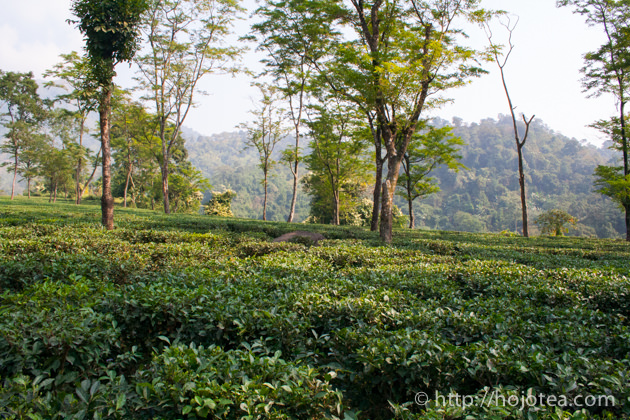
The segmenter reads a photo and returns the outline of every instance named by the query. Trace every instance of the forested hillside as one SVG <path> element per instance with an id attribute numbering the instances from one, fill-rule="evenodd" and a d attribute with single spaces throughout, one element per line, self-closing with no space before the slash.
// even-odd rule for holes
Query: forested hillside
<path id="1" fill-rule="evenodd" d="M 191 163 L 203 173 L 210 181 L 216 191 L 222 191 L 226 189 L 232 189 L 238 193 L 232 204 L 232 209 L 236 217 L 251 218 L 261 218 L 263 205 L 262 171 L 259 167 L 255 150 L 245 149 L 246 135 L 244 131 L 238 132 L 217 134 L 210 136 L 203 136 L 187 130 L 184 134 Z M 288 213 L 291 199 L 292 187 L 289 169 L 281 164 L 277 164 L 272 172 L 269 187 L 270 200 L 268 204 L 267 215 L 267 220 L 278 221 L 286 220 Z M 309 214 L 309 198 L 303 193 L 298 195 L 298 201 L 296 207 L 296 222 L 302 222 Z M 278 145 L 274 157 L 278 160 L 280 152 L 291 143 L 292 139 L 286 139 Z M 211 197 L 211 192 L 207 192 L 205 199 Z"/>
<path id="2" fill-rule="evenodd" d="M 440 168 L 435 173 L 442 191 L 414 203 L 417 223 L 420 228 L 482 232 L 519 231 L 521 225 L 517 170 L 517 157 L 510 117 L 501 117 L 497 120 L 487 119 L 477 123 L 466 123 L 457 119 L 452 122 L 455 134 L 461 137 L 465 144 L 461 149 L 462 162 L 467 168 L 456 173 Z M 622 212 L 607 198 L 593 192 L 593 171 L 598 164 L 607 164 L 612 155 L 607 149 L 570 139 L 554 131 L 539 120 L 534 120 L 525 152 L 527 191 L 530 204 L 530 224 L 541 211 L 556 208 L 564 210 L 577 218 L 578 223 L 569 234 L 605 237 L 620 237 L 624 231 Z M 218 192 L 230 187 L 238 194 L 232 206 L 236 217 L 260 218 L 262 213 L 262 198 L 261 171 L 258 167 L 255 150 L 244 150 L 245 132 L 224 133 L 207 137 L 187 131 L 187 146 L 191 162 L 204 173 Z M 277 165 L 270 183 L 270 205 L 267 218 L 278 221 L 286 218 L 291 196 L 290 174 L 287 168 Z M 309 216 L 309 197 L 302 193 L 299 197 L 297 209 L 297 222 Z M 437 119 L 432 122 L 437 126 L 442 126 L 450 123 Z M 406 212 L 406 207 L 399 197 L 398 205 Z M 289 144 L 288 140 L 277 149 L 281 150 Z"/>

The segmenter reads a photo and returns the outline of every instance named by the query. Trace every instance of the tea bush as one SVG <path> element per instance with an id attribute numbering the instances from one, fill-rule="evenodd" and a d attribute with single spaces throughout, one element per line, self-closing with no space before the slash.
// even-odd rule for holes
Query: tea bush
<path id="1" fill-rule="evenodd" d="M 105 418 L 136 419 L 206 418 L 473 419 L 589 419 L 628 418 L 630 414 L 630 246 L 620 241 L 557 237 L 526 238 L 487 234 L 399 230 L 391 246 L 383 246 L 374 234 L 363 229 L 312 225 L 308 227 L 328 238 L 317 247 L 299 243 L 271 243 L 273 238 L 296 229 L 295 225 L 189 215 L 163 215 L 144 210 L 116 209 L 116 230 L 107 233 L 100 226 L 97 206 L 50 205 L 38 199 L 0 200 L 0 418 L 63 419 Z M 516 407 L 504 403 L 509 398 L 525 399 L 542 395 L 609 398 L 615 404 L 528 404 Z M 467 396 L 468 405 L 448 403 L 438 396 Z M 429 396 L 422 406 L 417 400 L 420 391 Z"/>

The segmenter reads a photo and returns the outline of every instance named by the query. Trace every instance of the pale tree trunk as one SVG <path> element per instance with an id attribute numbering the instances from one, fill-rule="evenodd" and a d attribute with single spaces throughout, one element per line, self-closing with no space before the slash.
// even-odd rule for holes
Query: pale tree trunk
<path id="1" fill-rule="evenodd" d="M 17 176 L 18 170 L 18 155 L 16 152 L 14 162 L 14 174 L 13 178 L 11 196 L 11 200 L 15 199 L 14 198 L 14 195 L 16 183 Z"/>
<path id="2" fill-rule="evenodd" d="M 80 156 L 77 163 L 76 174 L 76 204 L 80 206 L 82 199 L 81 177 L 82 167 L 82 159 Z M 82 149 L 83 143 L 84 129 L 85 125 L 85 121 L 83 118 L 80 125 L 79 142 Z"/>
<path id="3" fill-rule="evenodd" d="M 165 133 L 166 121 L 162 121 L 161 132 L 162 156 L 161 173 L 164 210 L 164 214 L 170 214 L 170 205 L 168 177 L 170 155 L 170 151 L 165 138 Z"/>
<path id="4" fill-rule="evenodd" d="M 333 191 L 333 217 L 332 224 L 336 226 L 340 226 L 340 199 L 339 192 L 337 191 Z"/>
<path id="5" fill-rule="evenodd" d="M 262 220 L 265 221 L 267 220 L 266 213 L 267 209 L 268 189 L 268 174 L 266 170 L 264 172 L 264 195 L 263 212 L 263 216 Z"/>
<path id="6" fill-rule="evenodd" d="M 31 177 L 29 177 L 27 181 L 28 195 L 28 199 L 32 198 L 31 197 Z"/>
<path id="7" fill-rule="evenodd" d="M 110 116 L 111 102 L 113 86 L 111 84 L 103 89 L 99 111 L 100 115 L 100 126 L 102 145 L 102 195 L 101 199 L 102 219 L 103 226 L 108 230 L 113 230 L 114 226 L 114 202 L 111 189 L 111 157 L 110 134 L 110 127 L 109 120 Z"/>
<path id="8" fill-rule="evenodd" d="M 626 123 L 625 108 L 626 104 L 625 99 L 622 92 L 619 109 L 620 114 L 621 130 L 621 151 L 623 154 L 623 174 L 625 178 L 630 174 L 630 168 L 628 164 L 628 141 Z M 623 206 L 626 213 L 626 241 L 630 242 L 630 203 L 628 203 Z M 626 200 L 630 200 L 630 198 L 626 198 Z"/>
<path id="9" fill-rule="evenodd" d="M 287 220 L 288 223 L 292 223 L 295 216 L 295 210 L 297 198 L 299 175 L 299 165 L 300 159 L 299 155 L 300 133 L 300 128 L 304 99 L 304 82 L 302 85 L 299 97 L 299 109 L 297 117 L 297 122 L 294 118 L 296 139 L 295 148 L 295 158 L 294 165 L 290 166 L 293 177 L 293 190 L 290 211 Z M 291 113 L 293 115 L 293 107 Z"/>
<path id="10" fill-rule="evenodd" d="M 287 219 L 287 223 L 292 223 L 294 218 L 297 198 L 298 185 L 299 177 L 299 161 L 300 160 L 296 159 L 293 170 L 292 168 L 293 180 L 293 191 L 292 198 L 289 215 Z M 296 154 L 297 152 L 297 143 L 296 145 Z"/>
<path id="11" fill-rule="evenodd" d="M 523 229 L 523 237 L 529 237 L 528 226 L 528 218 L 526 196 L 526 190 L 524 170 L 522 149 L 523 147 L 521 143 L 520 144 L 517 139 L 517 145 L 519 169 L 519 181 L 521 196 L 522 211 Z"/>
<path id="12" fill-rule="evenodd" d="M 129 152 L 128 154 L 128 167 L 127 165 L 128 170 L 127 173 L 125 186 L 124 191 L 124 203 L 123 205 L 126 209 L 127 205 L 127 195 L 131 177 L 132 175 L 133 168 L 131 160 L 131 156 Z"/>
<path id="13" fill-rule="evenodd" d="M 383 184 L 380 223 L 380 235 L 382 240 L 387 243 L 391 243 L 393 238 L 393 216 L 392 214 L 394 195 L 399 175 L 401 163 L 401 158 L 397 156 L 390 156 L 388 160 L 388 172 L 386 180 Z"/>

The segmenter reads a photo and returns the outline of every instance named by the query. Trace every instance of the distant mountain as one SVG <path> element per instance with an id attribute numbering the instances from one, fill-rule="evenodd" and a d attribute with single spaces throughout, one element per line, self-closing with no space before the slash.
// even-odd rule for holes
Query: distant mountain
<path id="1" fill-rule="evenodd" d="M 466 144 L 461 149 L 462 163 L 469 169 L 454 173 L 441 168 L 435 173 L 442 191 L 414 203 L 418 228 L 487 232 L 521 229 L 517 158 L 511 119 L 502 116 L 498 120 L 487 119 L 477 123 L 465 123 L 457 118 L 451 123 L 438 119 L 432 123 L 438 126 L 449 124 L 454 126 L 454 133 L 462 138 Z M 571 233 L 583 235 L 605 237 L 619 237 L 624 231 L 622 213 L 610 200 L 593 191 L 593 172 L 596 165 L 608 163 L 615 156 L 611 151 L 572 139 L 554 131 L 539 120 L 533 120 L 528 141 L 524 149 L 530 222 L 535 231 L 534 218 L 542 211 L 554 208 L 563 209 L 579 219 L 579 224 Z M 255 150 L 244 150 L 245 132 L 236 132 L 205 136 L 186 130 L 185 136 L 191 162 L 205 174 L 217 191 L 229 187 L 238 193 L 234 203 L 235 215 L 239 217 L 260 218 L 262 211 L 262 196 L 261 175 Z M 270 185 L 270 206 L 268 215 L 271 220 L 285 220 L 291 197 L 291 177 L 288 169 L 279 166 Z M 300 191 L 297 213 L 298 221 L 309 216 L 309 197 Z M 292 143 L 292 139 L 288 139 L 275 150 L 281 150 Z M 405 203 L 397 197 L 397 204 L 406 212 Z"/>

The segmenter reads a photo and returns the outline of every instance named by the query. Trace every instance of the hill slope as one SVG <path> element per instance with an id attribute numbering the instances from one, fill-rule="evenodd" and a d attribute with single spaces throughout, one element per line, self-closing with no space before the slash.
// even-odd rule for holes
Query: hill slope
<path id="1" fill-rule="evenodd" d="M 468 169 L 455 174 L 440 168 L 435 174 L 443 191 L 415 203 L 416 220 L 419 227 L 434 229 L 485 232 L 520 229 L 520 203 L 517 170 L 517 157 L 511 121 L 508 117 L 501 117 L 497 120 L 487 119 L 478 123 L 466 124 L 456 118 L 453 124 L 455 133 L 467 144 L 461 148 L 462 162 Z M 540 121 L 534 120 L 528 141 L 524 149 L 528 197 L 530 210 L 530 226 L 541 211 L 557 208 L 567 211 L 579 219 L 579 225 L 570 233 L 601 237 L 619 237 L 624 231 L 622 214 L 611 201 L 592 191 L 593 171 L 597 165 L 607 163 L 611 157 L 609 150 L 582 143 L 555 132 Z M 188 132 L 187 146 L 192 163 L 203 172 L 217 189 L 228 186 L 238 193 L 234 205 L 235 216 L 259 219 L 262 212 L 262 187 L 259 183 L 261 176 L 254 150 L 244 150 L 245 132 L 219 134 L 207 137 Z M 288 169 L 279 166 L 270 188 L 270 220 L 285 220 L 291 195 L 291 180 Z M 309 215 L 309 198 L 301 192 L 297 210 L 298 222 Z M 434 119 L 434 125 L 446 125 L 447 121 Z M 405 204 L 398 198 L 398 205 L 406 212 Z M 277 149 L 287 147 L 289 139 Z"/>

